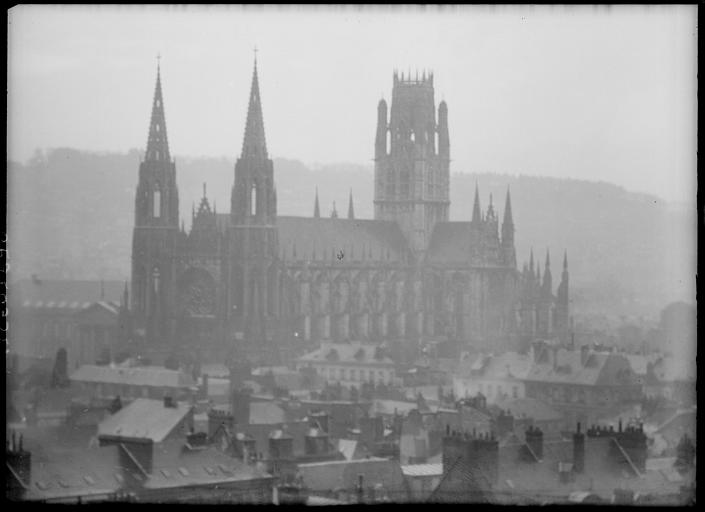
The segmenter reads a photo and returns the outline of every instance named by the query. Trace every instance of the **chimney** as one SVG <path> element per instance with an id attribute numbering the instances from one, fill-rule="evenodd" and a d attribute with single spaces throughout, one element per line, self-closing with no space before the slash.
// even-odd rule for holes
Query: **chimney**
<path id="1" fill-rule="evenodd" d="M 270 435 L 269 442 L 269 451 L 270 459 L 277 460 L 286 460 L 293 457 L 293 438 L 281 430 L 276 430 Z"/>
<path id="2" fill-rule="evenodd" d="M 249 393 L 243 390 L 237 390 L 232 392 L 231 403 L 231 412 L 233 416 L 235 424 L 236 424 L 240 427 L 250 424 L 250 406 L 251 398 Z"/>
<path id="3" fill-rule="evenodd" d="M 317 423 L 321 430 L 329 434 L 329 419 L 328 414 L 324 411 L 316 411 L 311 414 L 311 418 Z"/>
<path id="4" fill-rule="evenodd" d="M 581 425 L 578 421 L 576 431 L 573 435 L 573 464 L 574 472 L 579 473 L 583 473 L 584 469 L 585 453 L 585 435 L 581 431 Z"/>
<path id="5" fill-rule="evenodd" d="M 543 433 L 541 429 L 537 427 L 529 426 L 525 433 L 525 441 L 527 445 L 531 450 L 531 451 L 538 461 L 541 461 L 543 458 Z"/>
<path id="6" fill-rule="evenodd" d="M 501 411 L 496 420 L 498 433 L 499 436 L 502 436 L 514 430 L 514 417 L 510 410 L 505 411 Z"/>
<path id="7" fill-rule="evenodd" d="M 478 435 L 463 432 L 451 431 L 451 435 L 443 438 L 442 458 L 444 474 L 443 478 L 448 481 L 450 488 L 456 490 L 460 493 L 467 493 L 468 488 L 490 490 L 497 482 L 499 457 L 498 442 L 492 434 Z"/>
<path id="8" fill-rule="evenodd" d="M 208 442 L 208 434 L 204 432 L 196 432 L 187 434 L 186 439 L 187 444 L 190 449 L 194 449 L 203 448 L 207 446 Z"/>
<path id="9" fill-rule="evenodd" d="M 165 395 L 163 403 L 164 403 L 164 407 L 169 408 L 177 408 L 177 404 L 176 403 L 171 395 Z"/>
<path id="10" fill-rule="evenodd" d="M 232 414 L 226 411 L 215 409 L 210 409 L 208 412 L 208 438 L 212 442 L 216 433 L 221 427 L 221 426 L 231 431 L 234 427 L 234 419 Z"/>
<path id="11" fill-rule="evenodd" d="M 19 443 L 16 443 L 16 435 L 13 430 L 11 440 L 6 440 L 6 463 L 13 471 L 22 482 L 17 482 L 13 479 L 7 478 L 6 483 L 6 496 L 14 500 L 21 500 L 24 496 L 24 488 L 23 484 L 27 486 L 31 485 L 31 453 L 23 449 L 23 437 L 20 433 Z"/>

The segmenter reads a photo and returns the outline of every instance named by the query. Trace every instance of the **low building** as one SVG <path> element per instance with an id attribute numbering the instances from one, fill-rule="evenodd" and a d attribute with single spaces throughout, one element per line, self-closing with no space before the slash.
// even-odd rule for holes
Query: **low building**
<path id="1" fill-rule="evenodd" d="M 192 376 L 184 372 L 155 366 L 99 365 L 83 365 L 70 376 L 70 380 L 75 386 L 80 394 L 88 393 L 95 397 L 104 398 L 113 398 L 119 395 L 123 401 L 127 401 L 138 398 L 145 398 L 161 400 L 166 396 L 170 396 L 175 400 L 192 400 L 197 396 L 198 388 Z"/>
<path id="2" fill-rule="evenodd" d="M 647 439 L 640 427 L 610 429 L 591 428 L 582 433 L 580 425 L 568 440 L 544 440 L 542 430 L 532 428 L 526 431 L 524 439 L 518 442 L 502 444 L 492 436 L 476 436 L 466 433 L 448 431 L 443 441 L 443 478 L 428 500 L 434 502 L 482 502 L 496 504 L 566 504 L 577 501 L 584 502 L 585 496 L 591 496 L 594 502 L 628 504 L 648 503 L 675 504 L 682 502 L 681 486 L 692 481 L 694 474 L 682 476 L 676 481 L 651 467 L 647 462 Z"/>
<path id="3" fill-rule="evenodd" d="M 518 398 L 516 399 L 506 399 L 496 404 L 500 409 L 511 414 L 518 424 L 525 426 L 532 425 L 540 429 L 547 434 L 557 434 L 570 427 L 567 423 L 565 416 L 560 412 L 546 403 L 533 398 Z"/>
<path id="4" fill-rule="evenodd" d="M 483 355 L 466 359 L 459 367 L 457 373 L 453 379 L 453 389 L 455 396 L 460 397 L 474 396 L 478 393 L 483 394 L 490 403 L 508 398 L 521 398 L 525 396 L 525 389 L 524 380 L 533 363 L 531 356 L 512 352 L 507 352 L 500 355 Z"/>
<path id="5" fill-rule="evenodd" d="M 32 437 L 28 433 L 23 442 L 8 442 L 6 457 L 9 474 L 7 486 L 13 491 L 7 496 L 13 500 L 52 503 L 79 503 L 117 501 L 133 501 L 159 503 L 271 503 L 274 479 L 260 467 L 241 463 L 207 446 L 200 446 L 186 438 L 170 438 L 156 445 L 141 438 L 124 437 L 120 442 L 100 446 L 85 439 L 81 444 L 57 442 L 52 438 Z"/>
<path id="6" fill-rule="evenodd" d="M 67 350 L 68 368 L 72 370 L 83 364 L 94 364 L 106 350 L 116 349 L 126 334 L 127 326 L 121 323 L 121 306 L 126 300 L 127 289 L 125 283 L 117 281 L 44 280 L 36 277 L 24 279 L 8 286 L 8 308 L 12 316 L 12 324 L 8 334 L 11 350 L 20 356 L 22 361 L 46 359 L 53 360 L 61 347 Z"/>
<path id="7" fill-rule="evenodd" d="M 322 343 L 319 348 L 301 357 L 296 360 L 297 371 L 303 368 L 310 368 L 330 383 L 339 383 L 344 386 L 360 388 L 364 382 L 383 383 L 389 385 L 401 385 L 401 379 L 396 374 L 396 365 L 385 353 L 379 345 L 356 342 L 349 343 Z"/>
<path id="8" fill-rule="evenodd" d="M 412 464 L 402 465 L 401 468 L 409 493 L 409 500 L 413 502 L 422 502 L 427 501 L 431 494 L 438 486 L 443 475 L 443 467 L 442 463 L 426 463 L 422 464 Z"/>
<path id="9" fill-rule="evenodd" d="M 304 464 L 300 464 L 298 470 L 304 487 L 308 495 L 337 500 L 346 503 L 378 503 L 391 502 L 398 503 L 408 501 L 408 493 L 401 468 L 397 461 L 381 458 L 370 458 L 361 460 L 349 460 Z"/>
<path id="10" fill-rule="evenodd" d="M 533 348 L 533 363 L 524 379 L 526 396 L 546 403 L 565 414 L 568 422 L 572 424 L 579 421 L 583 423 L 595 423 L 605 410 L 611 410 L 615 407 L 640 402 L 642 395 L 642 387 L 632 369 L 628 359 L 621 354 L 610 352 L 595 352 L 585 345 L 579 350 L 571 350 L 543 345 Z"/>
<path id="11" fill-rule="evenodd" d="M 102 445 L 122 443 L 124 439 L 138 439 L 147 440 L 151 443 L 157 444 L 173 438 L 181 439 L 194 430 L 194 414 L 193 407 L 187 403 L 175 401 L 168 396 L 163 400 L 137 399 L 132 402 L 101 422 L 98 426 L 97 436 Z"/>

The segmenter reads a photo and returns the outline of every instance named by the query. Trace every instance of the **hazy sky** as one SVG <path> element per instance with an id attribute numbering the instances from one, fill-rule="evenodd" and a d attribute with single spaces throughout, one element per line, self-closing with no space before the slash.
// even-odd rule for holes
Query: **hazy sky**
<path id="1" fill-rule="evenodd" d="M 695 202 L 696 170 L 697 6 L 553 7 L 510 6 L 500 7 L 467 6 L 452 8 L 297 8 L 18 6 L 9 12 L 8 109 L 8 158 L 24 161 L 38 148 L 66 146 L 90 150 L 121 151 L 145 147 L 156 71 L 156 54 L 161 53 L 163 88 L 170 148 L 175 155 L 235 157 L 240 151 L 252 70 L 253 47 L 257 45 L 265 126 L 271 156 L 299 159 L 308 164 L 337 162 L 372 163 L 377 103 L 381 96 L 390 99 L 393 68 L 434 70 L 436 101 L 448 101 L 453 172 L 498 172 L 602 180 L 677 201 Z"/>

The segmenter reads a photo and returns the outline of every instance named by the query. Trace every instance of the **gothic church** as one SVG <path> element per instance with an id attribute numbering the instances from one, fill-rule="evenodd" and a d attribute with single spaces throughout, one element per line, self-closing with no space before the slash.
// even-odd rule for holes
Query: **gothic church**
<path id="1" fill-rule="evenodd" d="M 532 255 L 529 265 L 518 272 L 514 244 L 514 227 L 510 194 L 507 190 L 501 226 L 492 199 L 483 213 L 476 187 L 471 221 L 449 222 L 449 184 L 450 143 L 446 102 L 435 108 L 433 74 L 412 77 L 394 73 L 391 109 L 383 99 L 378 104 L 375 146 L 374 219 L 355 219 L 351 194 L 347 217 L 321 218 L 316 195 L 313 217 L 278 216 L 273 164 L 266 143 L 257 65 L 255 61 L 242 149 L 235 168 L 229 213 L 217 213 L 204 195 L 193 217 L 189 233 L 179 223 L 179 200 L 175 164 L 168 145 L 161 80 L 158 68 L 146 151 L 140 165 L 136 193 L 132 259 L 132 310 L 134 321 L 150 346 L 171 350 L 189 346 L 201 348 L 216 358 L 234 348 L 275 353 L 295 340 L 305 342 L 349 340 L 409 344 L 436 340 L 454 343 L 459 349 L 476 348 L 511 349 L 536 338 L 557 338 L 565 343 L 569 328 L 567 259 L 564 255 L 562 279 L 554 296 L 548 253 L 542 275 Z"/>

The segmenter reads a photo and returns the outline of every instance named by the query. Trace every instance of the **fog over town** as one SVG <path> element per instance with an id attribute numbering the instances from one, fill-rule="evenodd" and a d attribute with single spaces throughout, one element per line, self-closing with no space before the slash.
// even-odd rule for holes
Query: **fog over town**
<path id="1" fill-rule="evenodd" d="M 49 503 L 144 502 L 308 504 L 438 503 L 675 505 L 695 502 L 697 8 L 692 6 L 369 6 L 19 6 L 8 10 L 6 455 L 8 499 Z"/>

